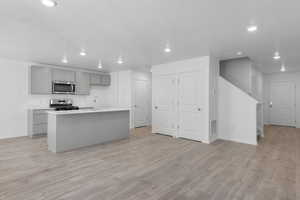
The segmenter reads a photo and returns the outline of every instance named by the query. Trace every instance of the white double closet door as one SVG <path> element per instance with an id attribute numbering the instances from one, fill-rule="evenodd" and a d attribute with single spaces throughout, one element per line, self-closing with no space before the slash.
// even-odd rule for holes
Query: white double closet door
<path id="1" fill-rule="evenodd" d="M 155 76 L 153 80 L 153 132 L 170 135 L 176 137 L 180 137 L 199 141 L 203 140 L 205 132 L 204 129 L 205 122 L 204 115 L 204 102 L 206 90 L 207 84 L 205 84 L 203 76 L 205 74 L 200 71 L 189 71 L 176 74 L 164 75 Z"/>
<path id="2" fill-rule="evenodd" d="M 202 80 L 200 71 L 195 71 L 193 72 L 184 72 L 178 75 L 178 125 L 179 125 L 177 137 L 180 137 L 200 141 L 204 139 L 204 125 L 205 121 L 203 112 L 205 108 L 204 109 L 203 101 L 205 98 L 204 93 L 205 95 L 205 85 Z"/>

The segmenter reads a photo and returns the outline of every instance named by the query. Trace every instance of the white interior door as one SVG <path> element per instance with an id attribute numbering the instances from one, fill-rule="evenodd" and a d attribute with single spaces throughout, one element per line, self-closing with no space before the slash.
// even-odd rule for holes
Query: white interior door
<path id="1" fill-rule="evenodd" d="M 178 102 L 179 130 L 178 137 L 190 139 L 200 141 L 203 139 L 204 130 L 203 129 L 205 121 L 203 111 L 203 102 L 204 98 L 209 98 L 202 95 L 205 94 L 205 84 L 201 76 L 204 74 L 199 71 L 195 71 L 193 72 L 184 72 L 179 75 L 178 92 Z"/>
<path id="2" fill-rule="evenodd" d="M 176 135 L 177 127 L 177 121 L 176 98 L 176 75 L 155 75 L 152 80 L 153 84 L 152 100 L 152 133 L 159 133 L 174 136 Z"/>
<path id="3" fill-rule="evenodd" d="M 271 83 L 270 94 L 270 106 L 269 104 L 270 112 L 270 124 L 286 126 L 295 126 L 295 84 L 291 82 L 273 82 L 275 83 Z"/>
<path id="4" fill-rule="evenodd" d="M 149 87 L 149 81 L 145 80 L 136 80 L 134 81 L 135 89 L 134 93 L 135 97 L 134 114 L 134 123 L 135 127 L 140 127 L 149 125 L 150 100 Z"/>

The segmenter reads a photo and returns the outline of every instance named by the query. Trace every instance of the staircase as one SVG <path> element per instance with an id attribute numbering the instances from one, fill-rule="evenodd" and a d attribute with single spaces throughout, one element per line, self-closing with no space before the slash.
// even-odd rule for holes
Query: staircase
<path id="1" fill-rule="evenodd" d="M 255 145 L 257 144 L 257 138 L 263 135 L 263 107 L 262 100 L 263 96 L 262 91 L 262 73 L 255 68 L 253 62 L 248 58 L 243 58 L 239 59 L 235 59 L 220 62 L 220 75 L 218 81 L 219 98 L 218 103 L 218 122 L 219 137 L 220 139 L 229 140 L 237 142 Z"/>

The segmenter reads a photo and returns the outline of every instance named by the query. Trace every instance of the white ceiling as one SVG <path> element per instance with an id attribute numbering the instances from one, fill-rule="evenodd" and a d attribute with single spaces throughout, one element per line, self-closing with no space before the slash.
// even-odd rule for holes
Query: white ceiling
<path id="1" fill-rule="evenodd" d="M 206 55 L 210 52 L 219 58 L 224 59 L 237 57 L 236 53 L 240 51 L 244 52 L 244 56 L 250 57 L 263 72 L 279 72 L 281 62 L 274 62 L 272 58 L 274 52 L 278 50 L 286 65 L 288 71 L 300 70 L 300 1 L 296 0 L 162 0 L 57 0 L 58 6 L 54 8 L 48 8 L 42 5 L 39 0 L 0 0 L 0 57 L 60 65 L 62 56 L 66 53 L 69 61 L 68 65 L 80 67 L 97 68 L 98 58 L 103 59 L 104 70 L 113 70 L 133 68 L 146 68 L 152 65 L 188 58 Z M 253 23 L 259 27 L 257 33 L 247 33 L 246 26 Z M 167 54 L 163 52 L 164 46 L 168 40 L 173 52 Z M 81 48 L 85 48 L 88 54 L 85 58 L 78 55 Z M 122 66 L 115 63 L 120 54 L 125 62 Z"/>

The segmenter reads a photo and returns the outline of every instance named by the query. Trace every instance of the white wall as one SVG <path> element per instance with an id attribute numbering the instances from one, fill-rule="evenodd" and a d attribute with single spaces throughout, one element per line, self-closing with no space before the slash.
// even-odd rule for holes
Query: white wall
<path id="1" fill-rule="evenodd" d="M 12 62 L 4 60 L 0 60 L 0 89 L 1 91 L 0 106 L 1 113 L 0 118 L 0 127 L 1 125 L 0 138 L 14 137 L 26 135 L 27 126 L 26 121 L 26 107 L 28 100 L 26 78 L 27 80 L 27 70 L 26 66 L 22 63 Z"/>
<path id="2" fill-rule="evenodd" d="M 227 80 L 253 97 L 257 100 L 261 102 L 263 101 L 263 74 L 258 70 L 257 69 L 252 61 L 248 58 L 241 58 L 237 59 L 233 59 L 229 60 L 221 61 L 220 66 L 220 75 Z"/>
<path id="3" fill-rule="evenodd" d="M 62 95 L 30 95 L 28 90 L 29 76 L 29 66 L 34 63 L 14 61 L 12 60 L 0 59 L 0 89 L 2 93 L 0 100 L 0 111 L 1 109 L 0 121 L 1 129 L 0 134 L 0 138 L 7 138 L 27 135 L 27 108 L 44 108 L 48 107 L 50 98 L 63 98 L 68 97 L 73 99 L 74 105 L 83 106 L 103 107 L 110 106 L 128 106 L 131 98 L 131 82 L 124 81 L 129 72 L 116 72 L 112 73 L 112 83 L 110 87 L 92 86 L 90 95 L 86 96 Z"/>
<path id="4" fill-rule="evenodd" d="M 263 102 L 263 73 L 258 70 L 257 69 L 254 65 L 251 69 L 251 96 L 252 96 L 257 100 L 260 102 Z"/>
<path id="5" fill-rule="evenodd" d="M 257 145 L 257 134 L 256 130 L 257 126 L 256 115 L 256 107 L 257 101 L 246 93 L 232 84 L 228 81 L 221 77 L 219 77 L 218 86 L 219 84 L 219 90 L 218 113 L 218 136 L 220 139 L 229 140 L 237 142 L 250 144 Z"/>
<path id="6" fill-rule="evenodd" d="M 134 84 L 134 80 L 138 79 L 143 80 L 149 80 L 151 85 L 151 72 L 147 72 L 126 70 L 124 71 L 113 72 L 111 73 L 112 79 L 112 89 L 111 89 L 114 95 L 112 95 L 116 98 L 112 100 L 112 104 L 113 106 L 130 108 L 131 109 L 130 114 L 130 128 L 134 128 L 134 106 L 135 102 L 134 95 L 134 88 L 135 88 Z M 151 96 L 151 88 L 149 88 L 150 98 Z M 150 126 L 151 122 L 150 120 L 149 124 Z M 151 109 L 151 103 L 149 106 L 150 106 Z"/>
<path id="7" fill-rule="evenodd" d="M 241 58 L 239 59 L 234 59 L 223 61 L 221 61 L 220 66 L 220 72 L 221 76 L 228 80 L 235 85 L 247 93 L 251 93 L 251 75 L 250 77 L 251 72 L 251 68 L 252 64 L 249 58 Z"/>
<path id="8" fill-rule="evenodd" d="M 270 101 L 270 84 L 273 82 L 277 82 L 286 81 L 295 83 L 296 87 L 296 127 L 300 129 L 300 72 L 295 72 L 291 73 L 285 72 L 284 73 L 280 73 L 266 74 L 264 76 L 264 122 L 265 124 L 269 124 L 269 115 L 270 111 L 268 106 Z"/>
<path id="9" fill-rule="evenodd" d="M 128 70 L 129 71 L 125 71 L 115 72 L 112 74 L 116 74 L 118 82 L 118 84 L 116 84 L 118 92 L 117 97 L 118 100 L 117 105 L 121 107 L 132 107 L 132 99 L 131 95 L 132 91 L 131 82 L 131 74 L 132 72 Z"/>

